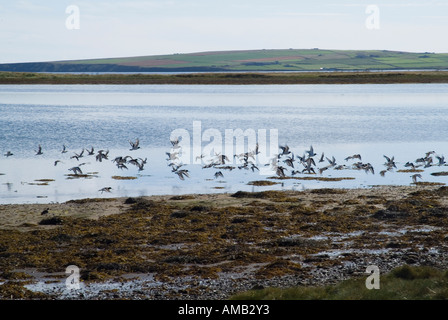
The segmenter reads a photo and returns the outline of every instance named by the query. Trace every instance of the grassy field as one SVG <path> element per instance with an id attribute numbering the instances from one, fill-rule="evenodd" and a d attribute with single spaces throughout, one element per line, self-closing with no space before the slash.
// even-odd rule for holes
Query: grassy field
<path id="1" fill-rule="evenodd" d="M 448 71 L 410 71 L 408 72 L 318 72 L 296 73 L 209 73 L 171 74 L 166 75 L 156 74 L 101 74 L 97 75 L 81 74 L 67 74 L 8 72 L 0 72 L 0 84 L 186 84 L 214 84 L 218 85 L 232 84 L 236 85 L 261 84 L 355 84 L 376 83 L 380 84 L 403 83 L 448 83 Z"/>
<path id="2" fill-rule="evenodd" d="M 164 72 L 177 71 L 262 71 L 266 72 L 273 71 L 288 71 L 353 70 L 358 71 L 363 70 L 448 69 L 448 54 L 442 53 L 420 53 L 380 50 L 369 50 L 365 51 L 353 50 L 325 50 L 317 49 L 256 50 L 205 52 L 133 57 L 44 62 L 36 63 L 0 64 L 0 71 L 66 72 L 139 72 L 160 71 Z"/>
<path id="3" fill-rule="evenodd" d="M 314 287 L 272 288 L 268 288 L 257 290 L 253 290 L 232 296 L 231 299 L 236 300 L 444 300 L 448 299 L 448 272 L 425 266 L 412 266 L 404 265 L 393 270 L 389 273 L 380 277 L 379 285 L 379 289 L 366 289 L 366 280 L 368 274 L 362 277 L 343 281 L 333 285 Z"/>
<path id="4" fill-rule="evenodd" d="M 233 71 L 245 70 L 250 71 L 288 70 L 303 71 L 327 69 L 356 70 L 374 69 L 441 68 L 448 67 L 448 54 L 414 53 L 383 51 L 360 51 L 326 50 L 300 50 L 290 49 L 288 50 L 267 50 L 233 51 L 153 56 L 114 59 L 82 60 L 69 62 L 73 64 L 109 64 L 172 68 L 187 67 L 195 67 L 218 68 Z"/>

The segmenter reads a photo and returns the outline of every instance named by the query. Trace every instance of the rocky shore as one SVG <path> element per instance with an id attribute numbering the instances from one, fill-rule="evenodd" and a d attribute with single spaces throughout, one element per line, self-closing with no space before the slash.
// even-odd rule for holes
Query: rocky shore
<path id="1" fill-rule="evenodd" d="M 0 298 L 5 299 L 152 299 L 161 300 L 184 299 L 228 299 L 237 292 L 268 287 L 315 286 L 334 283 L 352 277 L 367 277 L 366 267 L 375 264 L 383 274 L 400 265 L 424 265 L 445 269 L 448 265 L 447 227 L 448 219 L 448 188 L 437 186 L 383 186 L 363 189 L 319 189 L 296 192 L 292 191 L 239 192 L 232 194 L 216 194 L 75 200 L 57 204 L 0 205 Z M 72 265 L 79 267 L 80 289 L 69 289 L 66 284 L 66 267 Z"/>

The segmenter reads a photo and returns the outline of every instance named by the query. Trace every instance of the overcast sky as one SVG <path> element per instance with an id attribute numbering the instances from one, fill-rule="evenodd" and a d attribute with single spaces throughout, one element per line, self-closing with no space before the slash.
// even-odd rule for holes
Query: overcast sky
<path id="1" fill-rule="evenodd" d="M 332 49 L 379 49 L 421 52 L 448 52 L 448 0 L 319 0 L 311 1 L 289 0 L 168 0 L 94 1 L 58 0 L 0 0 L 0 63 L 4 63 L 135 56 L 225 50 L 254 49 L 313 48 Z M 79 9 L 79 20 L 75 11 L 67 11 L 70 5 Z M 373 6 L 374 11 L 366 11 L 369 6 Z"/>

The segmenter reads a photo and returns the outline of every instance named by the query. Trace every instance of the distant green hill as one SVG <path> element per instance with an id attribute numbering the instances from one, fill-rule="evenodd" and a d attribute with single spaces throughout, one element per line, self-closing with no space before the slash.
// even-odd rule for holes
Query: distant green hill
<path id="1" fill-rule="evenodd" d="M 448 69 L 448 53 L 433 53 L 427 52 L 419 53 L 379 50 L 369 50 L 365 51 L 353 50 L 325 50 L 315 49 L 258 50 L 232 51 L 202 52 L 197 53 L 162 55 L 119 58 L 80 60 L 5 64 L 0 64 L 0 71 L 41 72 L 180 72 L 184 71 L 201 72 L 240 71 L 307 71 L 332 70 L 336 71 L 347 70 L 397 70 Z"/>

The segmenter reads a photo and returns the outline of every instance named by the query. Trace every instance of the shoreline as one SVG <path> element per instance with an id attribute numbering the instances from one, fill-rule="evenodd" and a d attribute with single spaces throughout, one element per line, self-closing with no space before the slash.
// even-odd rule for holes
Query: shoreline
<path id="1" fill-rule="evenodd" d="M 383 273 L 402 265 L 425 265 L 441 268 L 448 268 L 448 251 L 446 226 L 448 222 L 448 188 L 437 186 L 381 186 L 372 188 L 352 189 L 325 188 L 302 191 L 237 192 L 232 194 L 207 194 L 73 200 L 60 204 L 0 205 L 0 268 L 4 271 L 0 276 L 0 283 L 14 285 L 22 295 L 14 298 L 29 299 L 152 299 L 158 300 L 185 299 L 227 299 L 236 293 L 254 288 L 269 287 L 312 286 L 328 284 L 363 275 L 367 265 L 377 265 Z M 69 292 L 65 289 L 65 268 L 69 265 L 77 265 L 81 271 L 82 290 Z M 0 297 L 9 299 L 11 295 L 4 285 L 0 285 Z"/>
<path id="2" fill-rule="evenodd" d="M 360 71 L 289 73 L 249 72 L 245 73 L 233 73 L 229 72 L 223 73 L 216 72 L 200 73 L 178 74 L 123 74 L 117 73 L 93 75 L 89 74 L 65 74 L 22 72 L 2 72 L 0 74 L 0 85 L 13 84 L 17 85 L 22 84 L 93 84 L 116 85 L 161 84 L 192 85 L 270 85 L 319 84 L 386 84 L 409 83 L 448 83 L 448 71 Z"/>

